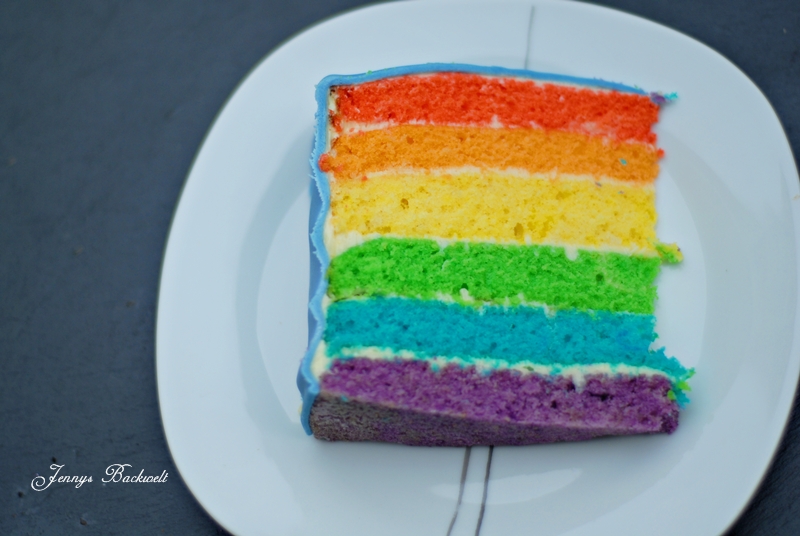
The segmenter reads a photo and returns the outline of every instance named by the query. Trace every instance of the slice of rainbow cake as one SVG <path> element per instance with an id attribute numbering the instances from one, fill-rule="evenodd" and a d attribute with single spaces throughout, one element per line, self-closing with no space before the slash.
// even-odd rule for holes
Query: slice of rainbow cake
<path id="1" fill-rule="evenodd" d="M 321 277 L 309 303 L 313 329 L 297 380 L 303 397 L 302 424 L 308 433 L 327 440 L 382 441 L 418 445 L 511 445 L 587 439 L 607 435 L 674 432 L 689 373 L 678 361 L 654 346 L 656 280 L 662 262 L 680 262 L 678 247 L 660 243 L 656 236 L 655 182 L 662 154 L 652 130 L 665 97 L 614 83 L 526 71 L 453 64 L 427 64 L 345 76 L 328 76 L 317 86 L 317 131 L 311 166 L 322 203 L 311 238 Z"/>

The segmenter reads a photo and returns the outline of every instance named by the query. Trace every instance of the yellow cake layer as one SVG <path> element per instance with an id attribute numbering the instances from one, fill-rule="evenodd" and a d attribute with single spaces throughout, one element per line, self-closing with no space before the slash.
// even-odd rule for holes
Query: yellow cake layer
<path id="1" fill-rule="evenodd" d="M 650 145 L 632 142 L 612 142 L 597 136 L 539 129 L 462 127 L 456 126 L 402 125 L 384 129 L 341 135 L 333 141 L 331 151 L 319 160 L 323 171 L 332 171 L 340 178 L 360 178 L 367 173 L 397 169 L 430 169 L 472 166 L 484 169 L 517 169 L 535 173 L 553 173 L 612 178 L 617 180 L 649 183 L 654 181 L 659 171 L 657 149 Z"/>
<path id="2" fill-rule="evenodd" d="M 365 235 L 376 233 L 404 237 L 435 237 L 458 240 L 473 240 L 561 245 L 579 247 L 620 249 L 654 253 L 656 215 L 653 186 L 635 185 L 615 181 L 597 182 L 578 177 L 549 178 L 497 172 L 460 171 L 455 173 L 384 173 L 361 180 L 334 180 L 331 184 L 331 210 L 333 230 L 336 235 L 355 232 Z"/>

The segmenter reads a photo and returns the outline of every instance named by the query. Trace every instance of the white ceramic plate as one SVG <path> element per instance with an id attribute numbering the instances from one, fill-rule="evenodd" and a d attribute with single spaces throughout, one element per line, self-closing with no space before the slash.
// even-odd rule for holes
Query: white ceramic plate
<path id="1" fill-rule="evenodd" d="M 481 512 L 480 535 L 717 534 L 732 523 L 758 485 L 780 440 L 793 397 L 800 362 L 798 300 L 798 177 L 788 144 L 773 110 L 758 89 L 728 61 L 699 43 L 654 23 L 592 5 L 544 1 L 531 4 L 398 3 L 373 6 L 326 21 L 293 38 L 259 64 L 240 86 L 218 116 L 192 167 L 173 221 L 162 270 L 157 325 L 157 375 L 163 424 L 173 457 L 187 485 L 211 516 L 237 534 L 307 535 L 475 534 Z M 679 93 L 679 101 L 664 108 L 657 132 L 666 154 L 658 187 L 661 239 L 680 243 L 687 258 L 680 267 L 665 267 L 660 283 L 658 329 L 669 352 L 696 369 L 691 403 L 674 435 L 605 439 L 584 443 L 494 449 L 483 508 L 488 448 L 472 448 L 455 523 L 465 448 L 418 448 L 378 444 L 328 444 L 307 437 L 300 427 L 295 372 L 307 338 L 309 165 L 314 113 L 314 86 L 323 76 L 434 61 L 498 65 L 596 77 Z"/>

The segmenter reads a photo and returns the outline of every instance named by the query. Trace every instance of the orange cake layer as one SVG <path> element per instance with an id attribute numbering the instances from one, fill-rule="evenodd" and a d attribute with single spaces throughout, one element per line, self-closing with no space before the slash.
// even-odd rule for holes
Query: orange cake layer
<path id="1" fill-rule="evenodd" d="M 522 79 L 490 77 L 466 73 L 441 73 L 437 74 L 396 77 L 355 85 L 335 87 L 338 112 L 333 118 L 335 127 L 343 121 L 363 123 L 383 123 L 400 124 L 413 123 L 475 125 L 486 126 L 500 124 L 504 126 L 521 127 L 537 126 L 543 128 L 603 135 L 620 141 L 633 140 L 653 144 L 657 139 L 651 128 L 658 120 L 658 106 L 646 95 L 546 83 Z"/>
<path id="2" fill-rule="evenodd" d="M 659 151 L 650 145 L 627 142 L 611 142 L 605 139 L 578 133 L 532 129 L 519 129 L 416 125 L 401 125 L 389 128 L 342 135 L 333 140 L 331 151 L 321 157 L 319 163 L 321 170 L 327 172 L 333 171 L 337 179 L 350 177 L 360 179 L 367 173 L 397 169 L 440 169 L 472 166 L 483 169 L 517 169 L 544 174 L 591 175 L 595 177 L 645 183 L 653 182 L 659 173 Z"/>

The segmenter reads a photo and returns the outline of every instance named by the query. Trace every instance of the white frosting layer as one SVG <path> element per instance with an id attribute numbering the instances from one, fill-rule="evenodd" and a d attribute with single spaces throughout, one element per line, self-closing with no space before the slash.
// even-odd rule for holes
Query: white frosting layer
<path id="1" fill-rule="evenodd" d="M 364 174 L 370 180 L 389 175 L 396 175 L 436 177 L 466 174 L 496 175 L 512 177 L 528 180 L 542 180 L 585 181 L 594 182 L 598 187 L 607 186 L 628 189 L 655 190 L 654 182 L 646 183 L 634 183 L 607 176 L 597 177 L 589 174 L 545 173 L 533 173 L 528 170 L 520 168 L 480 168 L 476 166 L 452 167 L 427 169 L 409 168 L 397 168 L 386 170 L 368 172 Z M 327 173 L 334 176 L 333 172 Z"/>
<path id="2" fill-rule="evenodd" d="M 403 360 L 422 359 L 437 367 L 442 367 L 454 363 L 463 367 L 474 366 L 479 370 L 486 373 L 496 370 L 512 369 L 524 374 L 531 373 L 542 375 L 562 375 L 570 378 L 579 391 L 584 387 L 588 376 L 595 375 L 619 375 L 636 376 L 641 375 L 650 376 L 661 375 L 676 381 L 664 372 L 653 368 L 621 364 L 599 363 L 587 365 L 573 365 L 541 364 L 525 361 L 510 364 L 495 358 L 479 358 L 445 357 L 421 358 L 411 351 L 395 351 L 390 349 L 375 347 L 365 347 L 343 348 L 335 357 L 326 354 L 326 346 L 323 341 L 317 349 L 310 369 L 317 379 L 330 368 L 336 358 L 352 358 L 357 357 L 378 360 L 405 359 Z"/>
<path id="3" fill-rule="evenodd" d="M 346 233 L 335 233 L 330 213 L 325 221 L 324 238 L 326 248 L 329 252 L 330 258 L 334 258 L 351 248 L 362 244 L 367 241 L 379 238 L 419 239 L 436 241 L 441 249 L 455 243 L 461 242 L 486 243 L 517 246 L 526 245 L 548 246 L 565 249 L 566 256 L 570 260 L 576 260 L 580 250 L 604 253 L 618 253 L 626 255 L 636 255 L 644 257 L 655 257 L 659 254 L 655 251 L 607 246 L 599 247 L 583 246 L 577 247 L 556 242 L 543 242 L 534 244 L 528 240 L 524 245 L 517 241 L 488 240 L 478 239 L 460 240 L 427 235 L 410 237 L 392 233 L 383 234 L 375 233 L 363 234 L 356 231 L 350 231 Z"/>

